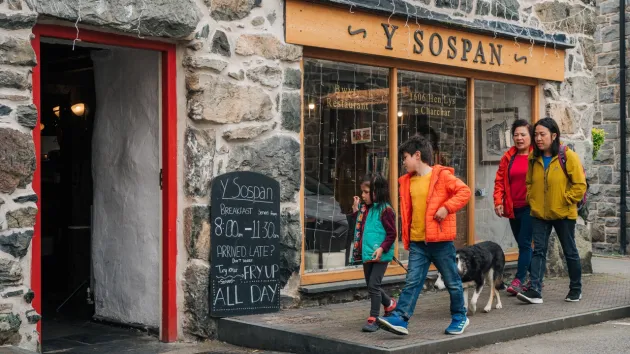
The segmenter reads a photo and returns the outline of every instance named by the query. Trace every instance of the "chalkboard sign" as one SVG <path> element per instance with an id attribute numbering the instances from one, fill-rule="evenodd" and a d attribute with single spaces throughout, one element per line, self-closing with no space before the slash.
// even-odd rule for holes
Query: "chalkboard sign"
<path id="1" fill-rule="evenodd" d="M 211 287 L 210 292 L 211 316 L 222 317 L 273 312 L 280 310 L 279 262 L 280 226 L 280 186 L 277 181 L 262 174 L 251 172 L 232 172 L 216 177 L 213 181 L 211 189 Z"/>

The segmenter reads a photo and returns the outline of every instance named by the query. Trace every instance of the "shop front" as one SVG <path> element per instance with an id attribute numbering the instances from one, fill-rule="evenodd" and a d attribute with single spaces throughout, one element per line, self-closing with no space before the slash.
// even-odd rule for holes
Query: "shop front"
<path id="1" fill-rule="evenodd" d="M 303 70 L 301 147 L 303 180 L 300 199 L 303 230 L 303 245 L 300 282 L 302 286 L 362 279 L 363 270 L 348 263 L 355 222 L 350 217 L 354 195 L 359 195 L 362 176 L 371 173 L 379 173 L 389 178 L 391 198 L 398 208 L 398 177 L 404 174 L 397 146 L 416 133 L 427 137 L 433 144 L 436 163 L 453 167 L 457 176 L 468 184 L 475 193 L 469 204 L 457 214 L 457 248 L 487 240 L 495 241 L 503 247 L 508 262 L 518 259 L 517 247 L 507 219 L 496 217 L 492 197 L 495 176 L 501 156 L 512 144 L 510 126 L 517 118 L 535 122 L 545 111 L 540 105 L 543 81 L 564 81 L 565 51 L 544 42 L 528 44 L 491 33 L 482 34 L 391 16 L 295 0 L 287 0 L 286 5 L 286 42 L 304 46 L 302 64 Z M 395 250 L 396 258 L 405 264 L 408 256 L 399 237 Z M 386 275 L 401 275 L 406 271 L 393 261 Z"/>

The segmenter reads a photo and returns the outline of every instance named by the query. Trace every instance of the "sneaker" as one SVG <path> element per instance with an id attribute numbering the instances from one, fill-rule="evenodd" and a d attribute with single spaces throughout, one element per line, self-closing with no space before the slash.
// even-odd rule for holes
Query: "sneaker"
<path id="1" fill-rule="evenodd" d="M 407 327 L 409 323 L 402 318 L 396 315 L 393 315 L 388 317 L 381 317 L 377 318 L 377 320 L 379 327 L 385 330 L 398 335 L 408 335 L 408 331 Z"/>
<path id="2" fill-rule="evenodd" d="M 506 289 L 507 293 L 513 296 L 515 296 L 522 291 L 521 285 L 521 281 L 519 279 L 515 278 L 511 283 L 511 285 Z"/>
<path id="3" fill-rule="evenodd" d="M 453 319 L 451 323 L 447 329 L 445 331 L 446 334 L 455 335 L 459 335 L 463 333 L 466 328 L 469 324 L 469 320 L 467 317 L 462 320 L 459 320 Z"/>
<path id="4" fill-rule="evenodd" d="M 542 296 L 536 291 L 532 289 L 528 290 L 517 294 L 517 298 L 522 301 L 527 303 L 534 304 L 542 304 L 543 302 Z"/>
<path id="5" fill-rule="evenodd" d="M 376 318 L 374 317 L 369 317 L 367 320 L 366 324 L 363 326 L 362 331 L 365 332 L 376 332 L 379 328 L 378 324 L 376 322 Z"/>
<path id="6" fill-rule="evenodd" d="M 395 309 L 397 305 L 397 304 L 396 300 L 392 298 L 390 304 L 390 306 L 386 307 L 384 305 L 384 317 L 389 317 Z"/>
<path id="7" fill-rule="evenodd" d="M 521 288 L 523 292 L 527 291 L 530 287 L 531 289 L 531 280 L 527 280 L 529 281 L 524 285 Z M 541 283 L 541 288 L 544 288 L 544 283 L 545 282 Z"/>
<path id="8" fill-rule="evenodd" d="M 581 300 L 582 296 L 581 291 L 580 291 L 576 289 L 571 289 L 565 299 L 565 301 L 570 302 L 578 302 Z"/>

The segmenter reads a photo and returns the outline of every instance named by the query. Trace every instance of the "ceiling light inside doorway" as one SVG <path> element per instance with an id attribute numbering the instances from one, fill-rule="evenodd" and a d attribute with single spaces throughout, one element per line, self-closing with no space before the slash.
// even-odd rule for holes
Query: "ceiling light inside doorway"
<path id="1" fill-rule="evenodd" d="M 85 112 L 85 104 L 83 103 L 78 103 L 70 107 L 73 113 L 78 116 L 83 116 Z"/>
<path id="2" fill-rule="evenodd" d="M 57 107 L 53 107 L 53 112 L 59 119 L 60 115 L 60 106 L 55 106 Z"/>

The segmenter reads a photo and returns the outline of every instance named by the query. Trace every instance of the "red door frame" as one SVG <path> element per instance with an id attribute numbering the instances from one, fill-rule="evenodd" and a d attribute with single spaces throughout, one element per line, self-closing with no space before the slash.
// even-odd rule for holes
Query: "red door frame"
<path id="1" fill-rule="evenodd" d="M 79 36 L 82 42 L 158 51 L 162 53 L 162 167 L 163 173 L 162 208 L 162 308 L 160 338 L 163 342 L 172 342 L 177 340 L 177 297 L 176 274 L 177 240 L 176 231 L 177 209 L 177 133 L 176 60 L 176 45 L 169 43 L 145 40 L 134 37 L 105 33 L 81 29 Z M 37 207 L 41 212 L 41 158 L 40 154 L 41 140 L 40 127 L 41 117 L 41 69 L 38 64 L 33 70 L 33 100 L 39 112 L 37 125 L 33 132 L 36 155 L 36 168 L 33 180 L 33 188 L 38 197 Z M 41 213 L 37 212 L 36 221 L 32 246 L 31 287 L 35 294 L 32 307 L 41 314 Z M 36 54 L 37 62 L 41 63 L 40 46 L 40 37 L 46 37 L 70 40 L 74 40 L 77 35 L 76 28 L 53 25 L 38 25 L 33 28 L 32 45 Z M 41 337 L 41 320 L 36 327 Z"/>

